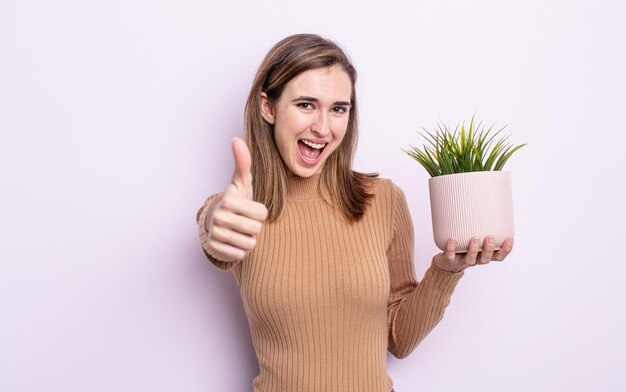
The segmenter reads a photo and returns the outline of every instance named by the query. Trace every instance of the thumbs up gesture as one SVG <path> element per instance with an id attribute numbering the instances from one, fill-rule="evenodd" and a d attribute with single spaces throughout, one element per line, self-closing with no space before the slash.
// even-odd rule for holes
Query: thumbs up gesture
<path id="1" fill-rule="evenodd" d="M 221 261 L 237 261 L 243 259 L 256 245 L 256 237 L 261 231 L 263 223 L 266 219 L 268 214 L 267 208 L 261 203 L 253 201 L 253 192 L 251 168 L 251 154 L 246 144 L 242 139 L 234 138 L 232 142 L 232 147 L 235 163 L 235 170 L 231 182 L 223 193 L 222 197 L 216 204 L 212 211 L 207 214 L 205 224 L 208 234 L 206 247 L 210 254 Z"/>

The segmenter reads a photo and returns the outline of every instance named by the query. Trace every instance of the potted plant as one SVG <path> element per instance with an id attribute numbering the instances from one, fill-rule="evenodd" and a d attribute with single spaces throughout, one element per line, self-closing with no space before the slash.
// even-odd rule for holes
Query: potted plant
<path id="1" fill-rule="evenodd" d="M 476 127 L 473 116 L 467 130 L 462 122 L 460 132 L 457 127 L 453 133 L 444 123 L 438 123 L 436 130 L 432 133 L 423 128 L 429 136 L 422 135 L 428 142 L 421 150 L 412 146 L 410 150 L 402 150 L 422 165 L 430 173 L 429 190 L 434 240 L 439 249 L 444 250 L 448 238 L 455 238 L 457 242 L 457 253 L 467 252 L 471 237 L 476 236 L 483 238 L 488 235 L 493 235 L 498 250 L 507 236 L 514 236 L 512 193 L 510 172 L 502 171 L 503 166 L 514 152 L 526 145 L 526 143 L 514 147 L 506 142 L 510 135 L 496 141 L 495 137 L 502 131 L 504 127 L 490 136 L 493 126 L 486 130 L 481 121 Z"/>

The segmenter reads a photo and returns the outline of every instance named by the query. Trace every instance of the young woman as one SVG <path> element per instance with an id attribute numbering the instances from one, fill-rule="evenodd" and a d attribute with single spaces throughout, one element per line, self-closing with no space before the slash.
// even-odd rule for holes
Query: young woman
<path id="1" fill-rule="evenodd" d="M 240 290 L 261 372 L 253 381 L 254 391 L 310 392 L 331 391 L 390 392 L 394 385 L 386 370 L 386 351 L 399 358 L 407 357 L 442 318 L 457 283 L 468 266 L 503 260 L 512 251 L 512 238 L 508 238 L 499 250 L 494 252 L 493 237 L 487 236 L 479 252 L 481 238 L 475 238 L 466 254 L 455 254 L 456 242 L 450 238 L 445 252 L 437 254 L 420 282 L 416 280 L 413 261 L 414 242 L 412 221 L 404 194 L 392 181 L 353 171 L 352 164 L 357 138 L 356 71 L 343 51 L 334 43 L 316 35 L 300 34 L 285 38 L 272 48 L 260 66 L 247 101 L 245 113 L 246 141 L 234 138 L 232 146 L 236 168 L 231 182 L 225 190 L 208 198 L 197 214 L 202 248 L 210 262 L 222 270 L 232 269 Z"/>

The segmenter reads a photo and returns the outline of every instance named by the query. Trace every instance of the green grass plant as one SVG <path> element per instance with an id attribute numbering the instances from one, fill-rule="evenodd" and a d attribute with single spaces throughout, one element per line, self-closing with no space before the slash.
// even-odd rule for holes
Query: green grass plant
<path id="1" fill-rule="evenodd" d="M 506 126 L 500 129 L 490 136 L 493 126 L 486 130 L 482 123 L 476 125 L 473 116 L 467 129 L 463 121 L 460 131 L 458 125 L 453 133 L 444 123 L 438 123 L 434 132 L 430 132 L 422 127 L 428 136 L 418 132 L 429 143 L 424 145 L 422 150 L 412 146 L 410 150 L 402 150 L 422 165 L 432 177 L 450 174 L 481 171 L 501 170 L 512 154 L 527 144 L 525 143 L 514 147 L 506 141 L 511 135 L 495 140 L 495 138 Z"/>

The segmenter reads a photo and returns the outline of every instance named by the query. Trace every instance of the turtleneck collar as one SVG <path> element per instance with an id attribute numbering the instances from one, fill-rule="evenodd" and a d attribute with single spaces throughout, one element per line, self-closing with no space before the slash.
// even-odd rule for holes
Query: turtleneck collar
<path id="1" fill-rule="evenodd" d="M 320 186 L 321 178 L 321 172 L 308 177 L 301 177 L 294 175 L 287 175 L 287 200 L 312 200 L 323 199 Z"/>

